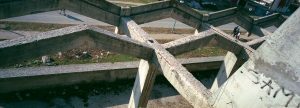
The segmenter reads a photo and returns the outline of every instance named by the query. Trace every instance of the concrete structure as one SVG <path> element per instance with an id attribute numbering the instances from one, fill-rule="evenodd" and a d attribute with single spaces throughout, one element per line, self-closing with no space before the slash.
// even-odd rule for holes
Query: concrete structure
<path id="1" fill-rule="evenodd" d="M 299 20 L 295 20 L 300 16 L 300 10 L 297 11 L 295 15 L 290 18 L 286 24 L 273 34 L 270 33 L 260 27 L 261 23 L 265 25 L 268 20 L 271 26 L 275 20 L 282 23 L 281 15 L 276 14 L 256 19 L 254 19 L 239 12 L 237 8 L 232 8 L 207 14 L 202 14 L 196 10 L 190 8 L 175 1 L 164 1 L 133 7 L 119 7 L 106 1 L 98 0 L 42 0 L 22 1 L 8 0 L 1 2 L 0 9 L 1 11 L 0 18 L 4 18 L 42 11 L 46 11 L 64 8 L 110 24 L 116 26 L 119 32 L 128 36 L 128 37 L 121 36 L 98 28 L 93 26 L 82 25 L 60 29 L 39 34 L 35 36 L 24 38 L 18 38 L 11 40 L 0 42 L 0 65 L 8 64 L 29 58 L 36 57 L 47 54 L 82 46 L 99 48 L 133 56 L 141 59 L 128 107 L 146 107 L 157 72 L 161 71 L 164 76 L 181 95 L 194 107 L 225 107 L 230 104 L 233 107 L 264 107 L 264 106 L 271 107 L 276 104 L 261 91 L 268 86 L 268 95 L 270 95 L 272 81 L 257 81 L 253 84 L 259 83 L 262 84 L 261 88 L 259 92 L 250 85 L 251 81 L 245 79 L 241 74 L 249 74 L 248 71 L 253 71 L 255 75 L 260 74 L 255 71 L 260 71 L 275 80 L 278 81 L 276 87 L 283 86 L 285 89 L 279 89 L 274 93 L 276 94 L 281 90 L 285 96 L 291 96 L 285 106 L 299 106 L 299 83 L 296 65 L 300 62 L 291 59 L 299 58 L 297 42 L 298 38 L 292 36 L 297 34 Z M 212 90 L 208 89 L 189 72 L 174 56 L 194 49 L 203 47 L 212 40 L 217 41 L 217 46 L 229 51 L 221 68 Z M 198 32 L 193 35 L 162 45 L 152 38 L 138 25 L 167 17 L 171 17 L 188 25 L 195 28 Z M 255 49 L 266 39 L 262 38 L 245 43 L 236 39 L 215 27 L 230 22 L 235 22 L 247 30 L 249 34 L 254 33 L 263 36 L 269 35 L 266 40 L 269 43 L 263 43 L 256 53 Z M 252 95 L 260 95 L 265 100 L 252 104 L 247 102 L 253 99 Z M 21 10 L 12 7 L 22 3 L 21 7 L 27 9 Z M 288 58 L 281 51 L 289 54 L 294 58 Z M 290 33 L 284 27 L 289 28 L 293 28 Z M 285 88 L 293 92 L 291 93 L 286 93 Z M 296 52 L 290 52 L 286 50 L 290 48 Z M 275 74 L 270 74 L 269 70 L 276 72 Z M 278 102 L 287 97 L 280 97 Z M 234 82 L 227 87 L 229 82 Z M 264 76 L 258 78 L 267 79 Z M 233 93 L 232 90 L 240 90 Z M 269 57 L 272 52 L 276 53 Z M 225 89 L 225 96 L 222 95 Z M 272 60 L 278 61 L 276 64 Z M 273 67 L 274 63 L 277 67 Z M 284 80 L 281 78 L 289 78 Z M 289 35 L 284 37 L 282 35 Z M 248 90 L 252 92 L 245 92 Z"/>
<path id="2" fill-rule="evenodd" d="M 52 66 L 33 67 L 10 69 L 0 69 L 0 87 L 1 85 L 0 93 L 5 93 L 13 91 L 20 91 L 29 89 L 42 88 L 46 88 L 50 86 L 68 85 L 75 84 L 83 82 L 102 81 L 112 82 L 119 79 L 130 79 L 135 77 L 138 69 L 139 61 L 134 61 L 132 62 L 124 62 L 93 64 L 76 64 L 72 65 Z M 223 60 L 222 56 L 217 57 L 193 58 L 183 59 L 179 59 L 180 63 L 182 63 L 188 70 L 193 72 L 197 71 L 214 70 L 219 68 Z M 161 70 L 160 70 L 158 74 L 161 74 Z M 34 83 L 38 81 L 40 83 Z"/>

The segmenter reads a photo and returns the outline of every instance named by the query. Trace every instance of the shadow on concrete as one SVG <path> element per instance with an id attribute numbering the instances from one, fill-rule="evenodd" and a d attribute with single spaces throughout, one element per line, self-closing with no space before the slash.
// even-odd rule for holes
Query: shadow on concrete
<path id="1" fill-rule="evenodd" d="M 134 79 L 121 79 L 113 82 L 96 82 L 90 83 L 84 82 L 80 84 L 63 86 L 45 88 L 29 90 L 9 93 L 4 94 L 0 94 L 0 106 L 5 108 L 8 107 L 18 108 L 21 107 L 33 107 L 37 108 L 52 107 L 61 107 L 65 108 L 80 107 L 109 107 L 119 105 L 128 104 L 132 90 L 133 85 L 134 83 Z M 178 93 L 166 79 L 161 75 L 157 75 L 152 91 L 150 95 L 150 99 L 155 99 L 172 96 L 178 95 Z M 198 79 L 208 88 L 212 85 L 213 77 L 209 73 L 217 73 L 217 70 L 213 70 L 211 71 L 195 72 L 194 76 Z M 203 73 L 207 73 L 206 75 Z"/>

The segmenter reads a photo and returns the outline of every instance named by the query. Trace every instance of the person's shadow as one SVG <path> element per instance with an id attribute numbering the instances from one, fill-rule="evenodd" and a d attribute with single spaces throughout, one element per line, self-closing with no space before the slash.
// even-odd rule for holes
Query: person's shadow
<path id="1" fill-rule="evenodd" d="M 76 21 L 85 22 L 80 19 L 75 17 L 74 17 L 70 15 L 68 15 L 66 14 L 65 16 L 70 19 L 72 19 Z"/>
<path id="2" fill-rule="evenodd" d="M 59 14 L 64 16 L 70 19 L 77 21 L 83 22 L 85 22 L 80 19 L 73 16 L 69 15 L 65 13 L 64 14 L 60 13 Z"/>

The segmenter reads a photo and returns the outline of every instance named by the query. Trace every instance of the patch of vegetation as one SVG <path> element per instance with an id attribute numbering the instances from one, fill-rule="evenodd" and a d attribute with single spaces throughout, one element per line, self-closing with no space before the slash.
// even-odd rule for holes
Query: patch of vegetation
<path id="1" fill-rule="evenodd" d="M 205 47 L 201 48 L 194 50 L 190 52 L 184 53 L 180 55 L 176 56 L 176 58 L 185 58 L 198 57 L 202 57 L 217 56 L 222 56 L 226 55 L 227 51 L 222 49 L 223 48 L 213 47 Z"/>

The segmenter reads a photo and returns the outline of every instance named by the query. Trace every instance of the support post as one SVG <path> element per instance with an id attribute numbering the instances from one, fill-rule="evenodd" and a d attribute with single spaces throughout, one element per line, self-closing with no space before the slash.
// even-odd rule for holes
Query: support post
<path id="1" fill-rule="evenodd" d="M 142 59 L 140 62 L 138 69 L 138 73 L 137 73 L 133 89 L 131 94 L 129 103 L 128 108 L 132 108 L 145 107 L 147 106 L 147 104 L 150 94 L 151 93 L 153 84 L 154 84 L 155 78 L 157 71 L 156 67 L 151 63 L 150 63 L 147 61 Z"/>

